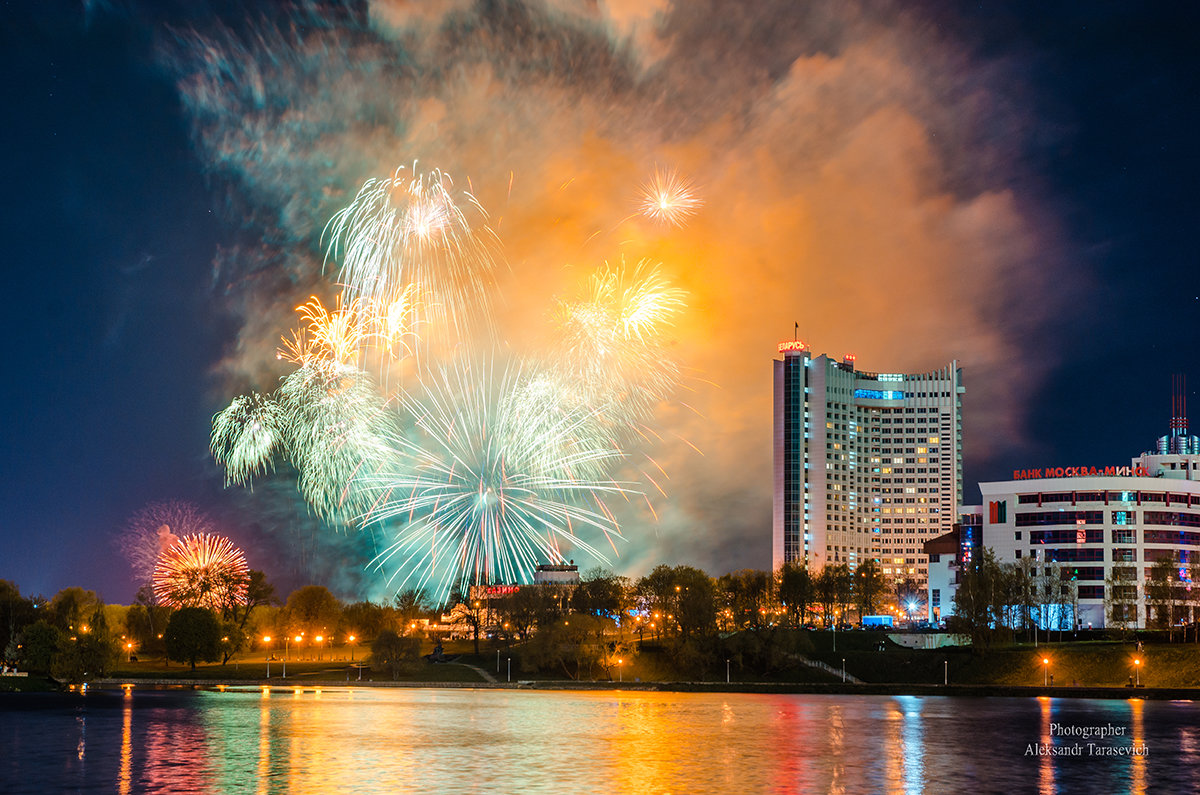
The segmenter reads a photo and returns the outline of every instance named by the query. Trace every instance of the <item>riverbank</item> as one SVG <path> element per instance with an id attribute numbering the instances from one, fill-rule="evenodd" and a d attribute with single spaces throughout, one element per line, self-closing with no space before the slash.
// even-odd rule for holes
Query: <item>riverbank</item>
<path id="1" fill-rule="evenodd" d="M 126 679 L 99 679 L 89 684 L 89 688 L 122 689 L 127 687 L 205 689 L 313 691 L 326 689 L 381 688 L 521 690 L 531 691 L 666 692 L 917 696 L 1030 698 L 1035 697 L 1094 699 L 1200 700 L 1200 688 L 1094 687 L 1044 687 L 964 684 L 936 685 L 913 684 L 776 682 L 626 682 L 551 680 L 525 680 L 513 682 L 393 681 L 292 680 L 278 679 L 251 681 L 240 679 L 221 680 L 207 679 Z"/>

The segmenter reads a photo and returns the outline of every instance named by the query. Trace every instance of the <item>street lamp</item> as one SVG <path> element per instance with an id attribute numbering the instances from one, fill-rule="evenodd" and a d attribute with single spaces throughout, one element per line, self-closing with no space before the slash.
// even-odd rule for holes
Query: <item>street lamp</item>
<path id="1" fill-rule="evenodd" d="M 133 646 L 132 642 L 127 642 L 126 647 L 128 654 L 129 662 L 133 661 L 132 657 L 133 653 Z"/>
<path id="2" fill-rule="evenodd" d="M 1048 686 L 1048 665 L 1049 661 L 1048 658 L 1043 658 L 1044 678 L 1044 686 Z"/>
<path id="3" fill-rule="evenodd" d="M 351 662 L 354 662 L 354 648 L 353 644 L 356 639 L 354 635 L 351 635 L 347 638 L 350 645 L 351 657 Z"/>
<path id="4" fill-rule="evenodd" d="M 1135 658 L 1134 662 L 1135 664 L 1135 687 L 1140 687 L 1140 659 Z"/>
<path id="5" fill-rule="evenodd" d="M 266 670 L 266 678 L 270 679 L 270 658 L 269 645 L 271 641 L 271 636 L 263 636 L 264 648 L 265 646 Z"/>
<path id="6" fill-rule="evenodd" d="M 318 660 L 322 660 L 322 655 L 323 641 L 324 639 L 322 635 L 318 635 L 314 637 L 318 645 Z"/>
<path id="7" fill-rule="evenodd" d="M 617 661 L 619 677 L 619 682 L 623 682 L 623 672 L 621 667 L 623 663 L 623 659 L 619 657 Z"/>

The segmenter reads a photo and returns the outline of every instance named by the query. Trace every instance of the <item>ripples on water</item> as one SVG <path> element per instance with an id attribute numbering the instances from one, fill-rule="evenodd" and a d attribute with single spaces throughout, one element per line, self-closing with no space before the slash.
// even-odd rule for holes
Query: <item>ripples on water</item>
<path id="1" fill-rule="evenodd" d="M 438 792 L 552 793 L 865 792 L 1200 792 L 1200 708 L 1191 702 L 919 697 L 375 689 L 272 690 L 91 692 L 86 695 L 17 694 L 0 697 L 0 792 Z M 1052 726 L 1124 726 L 1124 736 L 1090 741 L 1106 748 L 1145 744 L 1148 757 L 1088 757 L 1087 739 L 1052 735 Z M 1081 757 L 1028 756 L 1030 745 L 1084 746 Z"/>

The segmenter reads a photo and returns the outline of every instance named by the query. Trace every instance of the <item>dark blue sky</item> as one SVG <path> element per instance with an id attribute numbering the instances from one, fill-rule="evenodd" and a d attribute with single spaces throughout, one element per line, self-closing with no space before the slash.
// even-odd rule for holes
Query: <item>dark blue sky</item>
<path id="1" fill-rule="evenodd" d="M 97 589 L 109 601 L 128 601 L 134 588 L 111 539 L 132 513 L 154 499 L 187 499 L 221 516 L 233 538 L 262 554 L 256 563 L 282 582 L 296 582 L 295 567 L 271 567 L 272 534 L 237 512 L 234 498 L 225 495 L 207 449 L 211 415 L 228 401 L 212 373 L 237 333 L 214 289 L 213 260 L 218 247 L 235 245 L 243 231 L 227 209 L 227 185 L 203 172 L 175 86 L 154 49 L 166 19 L 124 10 L 95 10 L 89 19 L 77 3 L 3 3 L 0 54 L 3 99 L 4 205 L 0 220 L 7 256 L 8 300 L 0 316 L 6 342 L 0 402 L 4 417 L 4 470 L 0 488 L 0 577 L 47 596 L 70 584 Z M 990 460 L 973 459 L 967 438 L 967 501 L 979 498 L 972 484 L 1026 466 L 1123 463 L 1167 430 L 1170 373 L 1188 373 L 1194 413 L 1200 410 L 1197 249 L 1200 117 L 1200 76 L 1193 41 L 1200 15 L 1193 3 L 988 3 L 946 17 L 935 3 L 927 13 L 947 37 L 1023 76 L 1030 90 L 1016 96 L 1037 111 L 1013 190 L 1034 194 L 1065 232 L 1054 255 L 1086 271 L 1061 316 L 1021 344 L 1031 362 L 1054 362 L 1039 390 L 1028 396 L 1033 447 Z M 1033 291 L 1002 311 L 1017 314 L 1052 298 Z M 177 11 L 160 12 L 174 24 L 186 23 Z"/>

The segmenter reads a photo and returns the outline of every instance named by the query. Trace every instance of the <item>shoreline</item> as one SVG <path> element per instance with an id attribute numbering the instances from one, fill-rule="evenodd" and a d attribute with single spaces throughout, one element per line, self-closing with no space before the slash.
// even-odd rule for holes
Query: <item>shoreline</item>
<path id="1" fill-rule="evenodd" d="M 298 690 L 372 688 L 551 691 L 634 692 L 686 692 L 709 693 L 853 695 L 1034 698 L 1038 697 L 1122 700 L 1134 699 L 1200 701 L 1200 688 L 1183 688 L 1084 686 L 947 685 L 863 683 L 818 683 L 628 682 L 549 680 L 524 680 L 513 682 L 455 682 L 304 680 L 291 681 L 275 678 L 268 680 L 159 679 L 107 678 L 88 683 L 89 689 L 118 690 L 128 687 L 142 687 L 150 689 L 261 689 Z"/>

